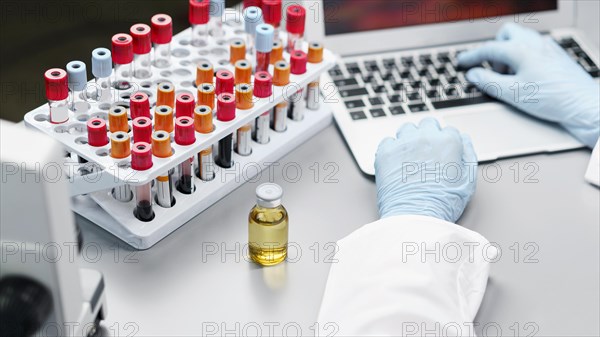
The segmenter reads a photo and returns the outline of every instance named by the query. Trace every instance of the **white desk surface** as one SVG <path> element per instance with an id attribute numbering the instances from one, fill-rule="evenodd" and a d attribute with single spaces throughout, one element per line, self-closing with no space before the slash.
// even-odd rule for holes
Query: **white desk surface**
<path id="1" fill-rule="evenodd" d="M 247 215 L 254 202 L 254 189 L 258 184 L 270 180 L 266 170 L 259 182 L 246 184 L 202 213 L 149 250 L 136 252 L 106 232 L 78 217 L 84 233 L 86 264 L 103 272 L 106 284 L 108 315 L 103 333 L 112 336 L 196 335 L 213 333 L 217 335 L 257 335 L 295 335 L 298 328 L 302 335 L 312 335 L 330 265 L 326 258 L 333 250 L 331 243 L 347 235 L 357 228 L 378 218 L 374 181 L 361 174 L 337 129 L 333 125 L 283 158 L 273 172 L 273 181 L 284 187 L 284 204 L 290 213 L 290 257 L 294 260 L 276 267 L 260 268 L 244 260 L 243 248 L 247 241 Z M 495 335 L 498 328 L 504 335 L 536 336 L 599 335 L 600 271 L 599 251 L 600 191 L 582 179 L 591 151 L 579 150 L 557 154 L 529 156 L 499 161 L 488 170 L 488 182 L 481 177 L 488 164 L 480 167 L 476 194 L 459 223 L 482 234 L 500 245 L 503 257 L 493 265 L 486 296 L 476 320 L 479 335 Z M 331 177 L 338 182 L 325 183 L 325 174 L 333 172 L 331 166 L 340 169 Z M 532 173 L 535 166 L 537 171 L 532 178 L 538 183 L 525 183 L 526 173 Z M 321 166 L 317 183 L 311 166 L 315 162 Z M 302 176 L 296 183 L 294 166 L 302 168 Z M 498 167 L 503 175 L 496 183 L 491 181 Z M 515 183 L 514 170 L 517 166 L 521 172 Z M 288 165 L 287 179 L 283 178 L 283 167 Z M 98 248 L 103 253 L 95 262 Z M 323 168 L 326 163 L 334 163 L 327 169 Z M 515 250 L 520 253 L 515 263 Z"/>

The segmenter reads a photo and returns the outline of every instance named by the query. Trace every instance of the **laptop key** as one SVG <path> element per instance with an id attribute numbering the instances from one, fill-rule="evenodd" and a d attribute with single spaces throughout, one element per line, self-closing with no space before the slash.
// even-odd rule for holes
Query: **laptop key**
<path id="1" fill-rule="evenodd" d="M 352 111 L 351 110 L 350 115 L 353 120 L 357 120 L 366 119 L 367 117 L 363 111 L 359 110 L 357 111 Z"/>
<path id="2" fill-rule="evenodd" d="M 384 68 L 389 69 L 391 69 L 395 67 L 396 65 L 395 60 L 392 58 L 387 58 L 389 59 L 384 59 L 383 62 Z"/>
<path id="3" fill-rule="evenodd" d="M 427 97 L 433 100 L 439 99 L 440 98 L 440 94 L 437 89 L 432 89 L 427 91 Z"/>
<path id="4" fill-rule="evenodd" d="M 594 78 L 598 78 L 600 75 L 600 69 L 596 67 L 594 68 L 593 68 L 589 70 L 588 71 L 589 74 Z"/>
<path id="5" fill-rule="evenodd" d="M 364 88 L 355 88 L 357 89 L 352 89 L 340 90 L 340 95 L 345 98 L 347 97 L 358 96 L 367 95 L 368 93 L 368 91 Z"/>
<path id="6" fill-rule="evenodd" d="M 356 79 L 352 78 L 341 78 L 343 79 L 334 80 L 334 84 L 338 87 L 342 87 L 346 86 L 357 85 L 358 83 Z"/>
<path id="7" fill-rule="evenodd" d="M 379 97 L 372 97 L 368 99 L 370 100 L 369 101 L 372 106 L 377 106 L 382 105 L 384 104 L 383 100 Z"/>
<path id="8" fill-rule="evenodd" d="M 402 97 L 403 96 L 395 94 L 397 95 L 392 95 L 388 97 L 389 101 L 392 103 L 398 103 L 402 102 Z"/>
<path id="9" fill-rule="evenodd" d="M 330 70 L 329 71 L 330 76 L 333 77 L 337 77 L 342 76 L 342 72 L 336 65 L 336 67 Z"/>
<path id="10" fill-rule="evenodd" d="M 389 109 L 392 115 L 398 115 L 405 114 L 405 113 L 404 109 L 400 106 L 391 106 L 393 107 L 389 107 Z"/>
<path id="11" fill-rule="evenodd" d="M 372 116 L 372 117 L 376 118 L 380 117 L 384 117 L 386 116 L 385 112 L 382 108 L 378 108 L 376 109 L 371 109 L 370 112 Z"/>
<path id="12" fill-rule="evenodd" d="M 358 108 L 363 107 L 365 107 L 365 104 L 362 99 L 357 99 L 359 100 L 355 100 L 345 101 L 345 104 L 348 109 Z"/>
<path id="13" fill-rule="evenodd" d="M 480 96 L 476 96 L 464 98 L 444 100 L 432 102 L 432 104 L 436 109 L 440 109 L 456 107 L 471 105 L 485 103 L 489 102 L 493 102 L 492 98 L 486 95 L 482 95 Z"/>
<path id="14" fill-rule="evenodd" d="M 375 93 L 383 93 L 387 92 L 387 88 L 386 90 L 385 86 L 381 85 L 379 86 L 373 86 L 373 89 Z"/>
<path id="15" fill-rule="evenodd" d="M 395 91 L 399 91 L 403 89 L 404 89 L 404 84 L 400 82 L 398 83 L 394 83 L 391 85 L 393 90 Z"/>
<path id="16" fill-rule="evenodd" d="M 408 93 L 408 99 L 411 101 L 420 101 L 421 99 L 421 97 L 419 93 L 417 92 L 410 92 L 412 93 Z"/>
<path id="17" fill-rule="evenodd" d="M 412 66 L 414 65 L 414 61 L 412 56 L 403 56 L 405 57 L 401 57 L 401 63 L 406 66 Z"/>
<path id="18" fill-rule="evenodd" d="M 377 72 L 379 71 L 379 67 L 375 61 L 365 61 L 364 63 L 365 67 L 368 70 L 366 71 Z"/>
<path id="19" fill-rule="evenodd" d="M 427 111 L 429 110 L 427 106 L 423 103 L 415 103 L 413 104 L 409 104 L 408 106 L 411 112 L 420 112 Z"/>

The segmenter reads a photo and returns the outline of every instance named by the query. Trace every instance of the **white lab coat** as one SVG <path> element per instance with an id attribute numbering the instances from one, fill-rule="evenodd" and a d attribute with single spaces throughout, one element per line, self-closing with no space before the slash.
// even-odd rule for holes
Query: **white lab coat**
<path id="1" fill-rule="evenodd" d="M 426 216 L 405 215 L 385 218 L 364 226 L 338 242 L 337 262 L 332 264 L 318 319 L 321 335 L 352 336 L 372 335 L 383 336 L 466 336 L 475 334 L 472 324 L 485 292 L 490 265 L 497 257 L 497 249 L 478 233 L 452 223 Z M 597 154 L 600 150 L 597 143 L 586 177 L 590 174 L 597 179 L 599 175 Z"/>

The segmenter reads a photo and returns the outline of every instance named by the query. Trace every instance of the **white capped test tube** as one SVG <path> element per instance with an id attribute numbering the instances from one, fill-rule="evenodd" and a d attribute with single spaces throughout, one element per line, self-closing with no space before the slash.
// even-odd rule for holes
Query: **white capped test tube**
<path id="1" fill-rule="evenodd" d="M 72 61 L 67 64 L 66 68 L 68 76 L 68 83 L 70 94 L 70 98 L 69 109 L 77 113 L 87 112 L 92 107 L 87 101 L 87 75 L 85 62 L 79 61 Z"/>

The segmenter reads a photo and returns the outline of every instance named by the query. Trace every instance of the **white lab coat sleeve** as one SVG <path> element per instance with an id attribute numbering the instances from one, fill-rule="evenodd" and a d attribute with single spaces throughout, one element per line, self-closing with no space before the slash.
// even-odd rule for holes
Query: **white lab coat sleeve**
<path id="1" fill-rule="evenodd" d="M 585 176 L 586 180 L 592 184 L 600 187 L 600 138 L 594 148 L 592 152 L 591 158 L 586 171 Z"/>
<path id="2" fill-rule="evenodd" d="M 472 323 L 482 300 L 486 287 L 490 265 L 497 257 L 498 250 L 479 234 L 455 224 L 427 216 L 402 215 L 385 218 L 364 226 L 338 242 L 338 250 L 331 267 L 318 318 L 321 337 L 335 332 L 335 336 L 377 335 L 381 336 L 474 335 Z"/>

